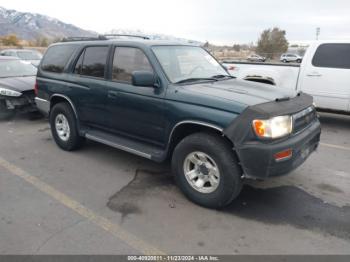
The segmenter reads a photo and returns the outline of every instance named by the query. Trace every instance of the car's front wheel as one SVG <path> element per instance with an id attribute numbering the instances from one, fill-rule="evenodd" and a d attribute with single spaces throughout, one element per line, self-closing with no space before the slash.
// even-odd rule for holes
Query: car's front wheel
<path id="1" fill-rule="evenodd" d="M 211 208 L 221 208 L 231 203 L 233 199 L 239 195 L 242 187 L 242 173 L 232 149 L 226 141 L 217 135 L 208 133 L 195 133 L 183 139 L 176 147 L 173 153 L 172 162 L 172 168 L 177 183 L 179 187 L 190 200 L 200 205 Z"/>
<path id="2" fill-rule="evenodd" d="M 64 150 L 69 151 L 75 150 L 81 146 L 84 140 L 83 138 L 79 136 L 76 119 L 75 115 L 71 107 L 68 103 L 59 103 L 54 105 L 50 113 L 50 121 L 51 131 L 54 139 L 57 145 Z"/>

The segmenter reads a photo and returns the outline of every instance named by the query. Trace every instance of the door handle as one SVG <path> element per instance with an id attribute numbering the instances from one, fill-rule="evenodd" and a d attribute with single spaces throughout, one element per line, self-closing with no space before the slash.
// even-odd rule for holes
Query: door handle
<path id="1" fill-rule="evenodd" d="M 118 97 L 119 92 L 115 91 L 108 91 L 108 98 L 110 98 L 114 99 Z"/>
<path id="2" fill-rule="evenodd" d="M 308 74 L 307 75 L 307 76 L 314 77 L 320 77 L 323 75 L 317 72 L 312 72 Z"/>

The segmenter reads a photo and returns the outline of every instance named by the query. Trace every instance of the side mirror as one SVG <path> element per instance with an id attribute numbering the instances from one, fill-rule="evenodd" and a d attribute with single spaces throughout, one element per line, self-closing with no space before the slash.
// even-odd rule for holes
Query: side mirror
<path id="1" fill-rule="evenodd" d="M 153 87 L 157 87 L 159 86 L 158 82 L 154 73 L 147 71 L 134 71 L 132 74 L 132 83 L 134 86 Z"/>

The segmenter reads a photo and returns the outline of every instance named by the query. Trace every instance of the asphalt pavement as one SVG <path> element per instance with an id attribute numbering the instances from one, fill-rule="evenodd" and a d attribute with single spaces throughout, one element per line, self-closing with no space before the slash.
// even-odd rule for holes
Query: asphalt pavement
<path id="1" fill-rule="evenodd" d="M 73 152 L 64 152 L 55 145 L 46 119 L 31 120 L 26 116 L 17 116 L 10 121 L 0 123 L 0 254 L 282 254 L 350 254 L 350 116 L 321 113 L 322 131 L 320 149 L 309 158 L 305 164 L 287 176 L 272 179 L 262 182 L 248 181 L 239 197 L 228 207 L 223 210 L 211 210 L 200 207 L 187 200 L 175 186 L 167 163 L 161 165 L 110 147 L 88 141 L 81 150 Z"/>

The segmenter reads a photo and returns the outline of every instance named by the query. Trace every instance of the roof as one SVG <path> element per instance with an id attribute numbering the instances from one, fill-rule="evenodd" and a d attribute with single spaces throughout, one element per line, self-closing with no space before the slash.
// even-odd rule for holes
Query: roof
<path id="1" fill-rule="evenodd" d="M 21 60 L 19 58 L 10 56 L 0 56 L 0 61 L 3 60 L 8 60 L 6 61 L 11 60 Z"/>
<path id="2" fill-rule="evenodd" d="M 37 50 L 29 49 L 4 49 L 2 50 L 1 51 L 1 52 L 6 51 L 13 51 L 17 52 L 18 51 L 33 52 L 39 52 Z"/>

